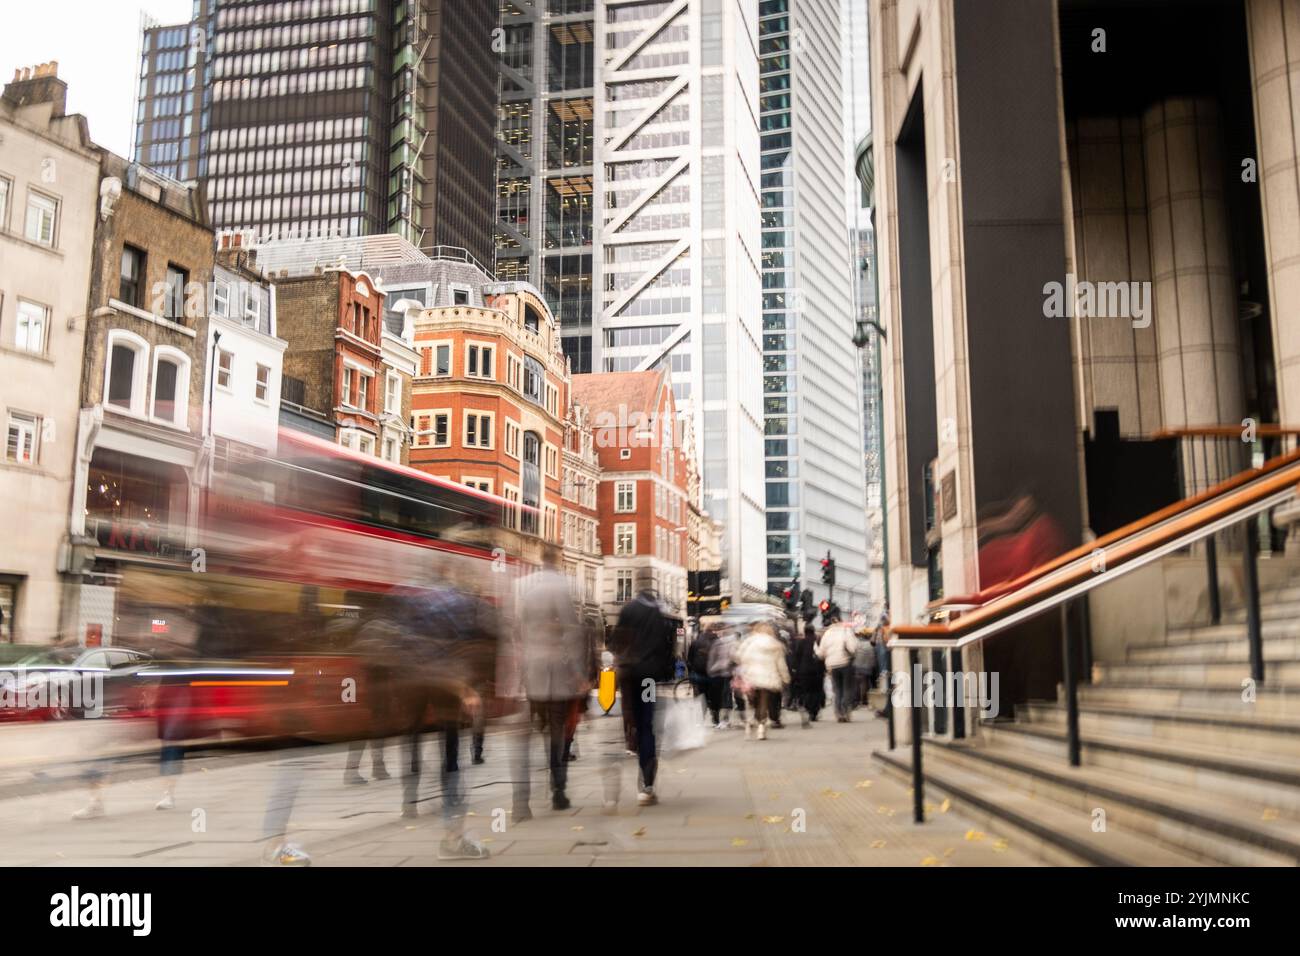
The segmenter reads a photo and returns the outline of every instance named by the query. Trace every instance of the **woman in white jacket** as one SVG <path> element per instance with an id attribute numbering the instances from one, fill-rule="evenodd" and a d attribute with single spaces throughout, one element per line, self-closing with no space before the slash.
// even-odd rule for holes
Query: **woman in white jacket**
<path id="1" fill-rule="evenodd" d="M 736 649 L 736 661 L 750 704 L 746 712 L 745 736 L 750 739 L 757 718 L 757 740 L 766 739 L 766 732 L 770 717 L 772 694 L 779 699 L 784 687 L 791 681 L 786 659 L 785 648 L 772 625 L 765 621 L 753 624 L 748 634 Z"/>

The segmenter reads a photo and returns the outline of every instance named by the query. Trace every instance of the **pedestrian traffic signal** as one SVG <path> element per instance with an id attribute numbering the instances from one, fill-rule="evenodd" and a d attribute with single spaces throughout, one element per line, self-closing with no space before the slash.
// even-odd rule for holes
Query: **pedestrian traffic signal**
<path id="1" fill-rule="evenodd" d="M 814 596 L 811 589 L 803 589 L 800 599 L 804 621 L 811 621 L 817 613 L 814 604 Z"/>
<path id="2" fill-rule="evenodd" d="M 828 550 L 826 558 L 822 559 L 821 563 L 822 575 L 822 583 L 829 586 L 833 587 L 835 583 L 835 562 Z"/>

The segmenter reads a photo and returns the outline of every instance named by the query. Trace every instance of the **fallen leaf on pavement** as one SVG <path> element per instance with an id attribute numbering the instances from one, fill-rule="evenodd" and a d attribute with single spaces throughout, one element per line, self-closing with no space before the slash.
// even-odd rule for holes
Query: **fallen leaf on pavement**
<path id="1" fill-rule="evenodd" d="M 942 861 L 938 858 L 933 856 L 926 856 L 921 862 L 921 866 L 940 866 Z"/>
<path id="2" fill-rule="evenodd" d="M 642 826 L 633 831 L 632 835 L 635 837 L 640 837 L 645 835 L 646 831 L 646 827 Z"/>
<path id="3" fill-rule="evenodd" d="M 730 844 L 734 847 L 739 847 L 746 846 L 750 842 L 746 839 L 740 838 L 733 838 Z"/>
<path id="4" fill-rule="evenodd" d="M 965 835 L 965 840 L 973 842 L 985 840 L 985 835 L 983 832 L 973 829 L 969 829 Z"/>
<path id="5" fill-rule="evenodd" d="M 882 839 L 874 840 L 870 845 L 872 849 L 879 849 L 885 847 L 886 841 Z"/>
<path id="6" fill-rule="evenodd" d="M 762 818 L 764 823 L 773 824 L 781 823 L 784 819 L 783 816 L 772 815 L 774 816 L 765 816 Z"/>

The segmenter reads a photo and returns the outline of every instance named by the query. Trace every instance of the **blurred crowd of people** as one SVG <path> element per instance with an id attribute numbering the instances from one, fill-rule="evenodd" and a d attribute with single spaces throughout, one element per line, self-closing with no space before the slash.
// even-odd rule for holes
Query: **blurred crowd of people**
<path id="1" fill-rule="evenodd" d="M 836 720 L 849 721 L 884 666 L 884 634 L 860 635 L 839 619 L 819 633 L 764 607 L 708 619 L 685 649 L 654 592 L 644 590 L 624 605 L 612 629 L 579 618 L 570 581 L 553 556 L 541 567 L 503 583 L 471 560 L 439 556 L 421 581 L 410 581 L 338 615 L 320 595 L 285 616 L 271 612 L 264 581 L 191 608 L 195 637 L 189 654 L 153 660 L 136 675 L 156 683 L 147 714 L 157 720 L 163 791 L 157 810 L 175 809 L 187 748 L 218 736 L 287 738 L 347 744 L 342 783 L 354 788 L 400 776 L 400 815 L 415 819 L 424 805 L 436 804 L 444 825 L 438 856 L 448 860 L 485 860 L 490 849 L 466 831 L 467 797 L 462 762 L 495 763 L 496 782 L 507 782 L 512 797 L 511 826 L 533 817 L 537 742 L 541 738 L 551 810 L 570 809 L 569 765 L 579 757 L 577 730 L 587 715 L 621 709 L 607 733 L 587 735 L 601 773 L 603 812 L 618 813 L 625 757 L 636 757 L 635 803 L 653 807 L 665 721 L 660 692 L 685 670 L 701 702 L 701 719 L 719 729 L 743 723 L 746 738 L 765 740 L 771 727 L 781 727 L 783 710 L 797 710 L 805 727 L 820 719 L 830 686 Z M 294 807 L 304 783 L 304 762 L 290 758 L 277 761 L 260 832 L 268 863 L 308 866 L 311 855 L 289 837 Z M 86 821 L 106 816 L 104 794 L 113 764 L 104 758 L 89 775 L 90 799 L 75 817 Z M 437 738 L 437 787 L 422 787 L 426 743 Z M 272 639 L 271 633 L 302 636 L 301 651 Z M 395 745 L 401 760 L 392 770 L 387 756 Z"/>
<path id="2" fill-rule="evenodd" d="M 768 727 L 782 727 L 782 710 L 798 710 L 803 728 L 817 721 L 827 702 L 828 682 L 837 722 L 850 722 L 857 707 L 869 705 L 868 692 L 887 669 L 887 643 L 888 612 L 871 634 L 862 634 L 837 614 L 820 633 L 809 620 L 800 631 L 789 618 L 773 615 L 769 619 L 751 620 L 720 618 L 707 621 L 688 649 L 687 662 L 691 680 L 714 729 L 730 729 L 734 716 L 743 723 L 746 739 L 766 740 Z"/>

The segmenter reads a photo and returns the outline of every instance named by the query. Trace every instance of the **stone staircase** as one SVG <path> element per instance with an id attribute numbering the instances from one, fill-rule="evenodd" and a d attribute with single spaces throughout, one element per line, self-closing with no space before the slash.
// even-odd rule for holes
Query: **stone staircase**
<path id="1" fill-rule="evenodd" d="M 1130 645 L 1125 661 L 1094 664 L 1094 683 L 1080 685 L 1078 693 L 1082 767 L 1072 768 L 1068 763 L 1065 700 L 1033 702 L 1018 709 L 1016 720 L 982 721 L 977 740 L 925 741 L 923 759 L 927 803 L 936 804 L 946 796 L 966 814 L 1003 831 L 1011 830 L 1045 861 L 1062 864 L 1123 865 L 1297 865 L 1300 861 L 1300 584 L 1290 583 L 1260 595 L 1265 679 L 1251 703 L 1243 699 L 1243 681 L 1250 676 L 1244 607 L 1226 608 L 1219 626 L 1194 626 L 1168 632 L 1163 644 Z M 873 755 L 889 772 L 910 776 L 910 749 L 904 746 Z"/>

